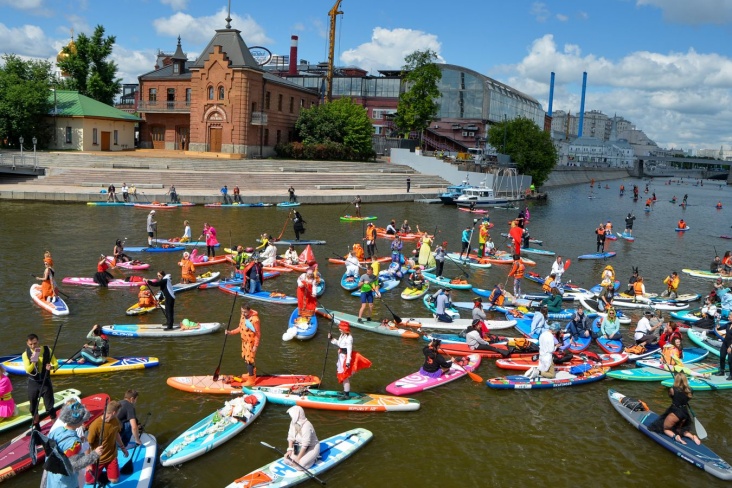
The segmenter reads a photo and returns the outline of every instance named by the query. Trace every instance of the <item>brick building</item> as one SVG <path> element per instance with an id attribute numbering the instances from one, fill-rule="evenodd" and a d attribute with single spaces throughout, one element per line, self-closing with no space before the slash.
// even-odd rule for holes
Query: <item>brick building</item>
<path id="1" fill-rule="evenodd" d="M 180 39 L 174 54 L 162 57 L 162 67 L 139 77 L 140 91 L 138 110 L 144 120 L 140 132 L 140 147 L 147 148 L 240 154 L 246 157 L 272 156 L 276 143 L 294 141 L 294 126 L 302 108 L 308 108 L 318 103 L 318 92 L 298 85 L 264 71 L 254 58 L 237 30 L 227 24 L 226 28 L 218 30 L 199 57 L 191 63 L 183 52 Z"/>

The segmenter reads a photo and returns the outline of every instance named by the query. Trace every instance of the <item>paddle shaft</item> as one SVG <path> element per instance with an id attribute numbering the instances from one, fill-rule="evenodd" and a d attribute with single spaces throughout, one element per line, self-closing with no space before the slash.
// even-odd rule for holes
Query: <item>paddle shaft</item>
<path id="1" fill-rule="evenodd" d="M 449 356 L 453 362 L 453 364 L 455 364 L 468 374 L 467 375 L 472 379 L 470 380 L 472 380 L 476 382 L 481 383 L 483 382 L 483 378 L 475 373 L 472 372 L 467 370 L 461 365 L 455 362 L 454 358 L 453 358 L 443 350 L 438 348 L 438 352 L 440 352 Z"/>
<path id="2" fill-rule="evenodd" d="M 322 485 L 326 485 L 326 482 L 315 476 L 312 472 L 305 468 L 293 459 L 289 457 L 289 460 L 304 472 L 310 477 Z M 285 458 L 285 453 L 276 447 L 271 445 L 264 442 L 259 442 L 264 446 L 274 450 L 280 454 Z"/>
<path id="3" fill-rule="evenodd" d="M 326 368 L 329 349 L 331 339 L 328 337 L 327 339 L 325 356 L 323 368 L 318 387 L 321 388 L 322 386 Z M 321 305 L 324 311 L 331 317 L 329 329 L 328 336 L 330 336 L 332 332 L 332 327 L 335 322 L 335 315 L 330 311 Z"/>
<path id="4" fill-rule="evenodd" d="M 141 444 L 136 443 L 135 447 L 132 452 L 129 458 L 124 465 L 120 467 L 120 473 L 128 475 L 134 473 L 134 457 L 137 450 Z M 143 432 L 146 425 L 151 415 L 148 411 L 145 422 L 139 426 L 139 433 Z"/>
<path id="5" fill-rule="evenodd" d="M 37 412 L 41 397 L 44 395 L 47 384 L 49 380 L 51 371 L 46 369 L 43 379 L 42 383 L 38 397 L 35 402 L 35 406 L 34 411 Z M 53 346 L 49 353 L 51 357 L 48 358 L 49 364 L 50 364 L 53 357 L 54 357 L 57 343 L 63 326 L 63 321 L 59 326 L 54 342 Z M 32 419 L 35 423 L 36 418 Z M 38 415 L 36 412 L 36 416 Z"/>
<path id="6" fill-rule="evenodd" d="M 53 287 L 54 287 L 54 291 L 57 292 L 62 295 L 68 299 L 70 299 L 70 297 L 59 289 L 58 290 L 57 284 L 53 278 L 51 278 Z M 33 273 L 29 273 L 32 277 L 37 278 Z"/>
<path id="7" fill-rule="evenodd" d="M 107 412 L 106 412 L 109 402 L 109 397 L 105 401 L 105 405 L 102 414 L 102 423 L 100 431 L 99 441 L 99 445 L 103 444 L 106 419 Z M 94 488 L 97 488 L 98 484 L 98 479 L 100 474 L 99 471 L 100 459 L 98 459 L 95 464 L 94 477 L 95 479 L 94 484 Z"/>
<path id="8" fill-rule="evenodd" d="M 383 296 L 382 294 L 381 299 L 382 303 L 384 304 L 390 313 L 391 313 L 396 324 L 401 324 L 402 320 L 399 316 L 395 314 L 388 304 L 383 300 Z"/>
<path id="9" fill-rule="evenodd" d="M 225 336 L 219 361 L 218 365 L 214 373 L 213 378 L 214 381 L 218 381 L 222 362 L 225 349 L 226 341 L 228 337 L 227 333 L 230 327 L 231 322 L 233 315 L 233 313 L 238 295 L 237 293 L 234 293 L 230 315 L 225 332 Z"/>

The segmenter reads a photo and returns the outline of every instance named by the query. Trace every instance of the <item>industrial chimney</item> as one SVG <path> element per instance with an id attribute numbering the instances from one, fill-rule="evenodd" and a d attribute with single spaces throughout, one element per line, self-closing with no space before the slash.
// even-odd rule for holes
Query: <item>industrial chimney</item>
<path id="1" fill-rule="evenodd" d="M 579 121 L 578 137 L 582 137 L 583 133 L 583 127 L 585 107 L 586 84 L 587 82 L 587 72 L 583 72 L 582 92 L 581 97 L 581 101 Z"/>
<path id="2" fill-rule="evenodd" d="M 291 44 L 289 58 L 289 64 L 288 75 L 297 75 L 297 66 L 298 44 L 298 36 L 292 34 L 291 39 Z"/>
<path id="3" fill-rule="evenodd" d="M 548 104 L 548 116 L 550 117 L 552 116 L 553 106 L 554 89 L 555 81 L 555 72 L 551 72 L 550 83 L 549 101 Z"/>

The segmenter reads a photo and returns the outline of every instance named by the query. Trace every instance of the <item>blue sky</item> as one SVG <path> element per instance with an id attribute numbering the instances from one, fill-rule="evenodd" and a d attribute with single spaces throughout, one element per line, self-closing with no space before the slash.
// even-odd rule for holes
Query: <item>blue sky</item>
<path id="1" fill-rule="evenodd" d="M 418 49 L 433 48 L 444 62 L 463 66 L 497 79 L 538 99 L 547 110 L 550 72 L 556 72 L 554 110 L 579 111 L 582 71 L 588 72 L 586 109 L 624 116 L 661 146 L 689 149 L 732 147 L 732 46 L 732 0 L 547 0 L 540 2 L 517 0 L 484 0 L 459 4 L 440 0 L 342 0 L 336 37 L 336 58 L 339 65 L 357 65 L 372 71 L 402 67 L 404 56 Z M 224 28 L 228 0 L 0 0 L 0 52 L 53 60 L 60 48 L 68 42 L 70 31 L 90 33 L 98 23 L 117 38 L 114 56 L 124 82 L 135 82 L 138 75 L 153 69 L 156 50 L 174 51 L 178 34 L 190 59 L 197 57 L 217 28 Z M 248 45 L 263 45 L 276 54 L 289 54 L 290 35 L 299 35 L 299 58 L 315 63 L 327 59 L 328 12 L 336 0 L 281 0 L 277 1 L 231 0 L 232 26 L 240 30 Z"/>

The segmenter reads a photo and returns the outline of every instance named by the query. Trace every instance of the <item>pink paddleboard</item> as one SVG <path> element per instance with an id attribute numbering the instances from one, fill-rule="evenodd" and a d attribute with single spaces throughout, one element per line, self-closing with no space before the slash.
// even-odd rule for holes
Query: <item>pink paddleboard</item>
<path id="1" fill-rule="evenodd" d="M 82 277 L 67 277 L 62 280 L 62 283 L 71 285 L 94 286 L 101 286 L 92 279 L 94 278 Z M 111 288 L 138 287 L 146 283 L 143 281 L 127 281 L 119 279 L 115 279 L 108 282 L 108 287 Z"/>
<path id="2" fill-rule="evenodd" d="M 386 387 L 386 391 L 393 395 L 408 395 L 434 388 L 453 381 L 467 375 L 467 372 L 472 372 L 478 367 L 481 361 L 480 355 L 476 354 L 466 356 L 469 360 L 469 364 L 461 367 L 453 362 L 452 369 L 438 378 L 430 378 L 417 372 L 397 380 Z"/>

